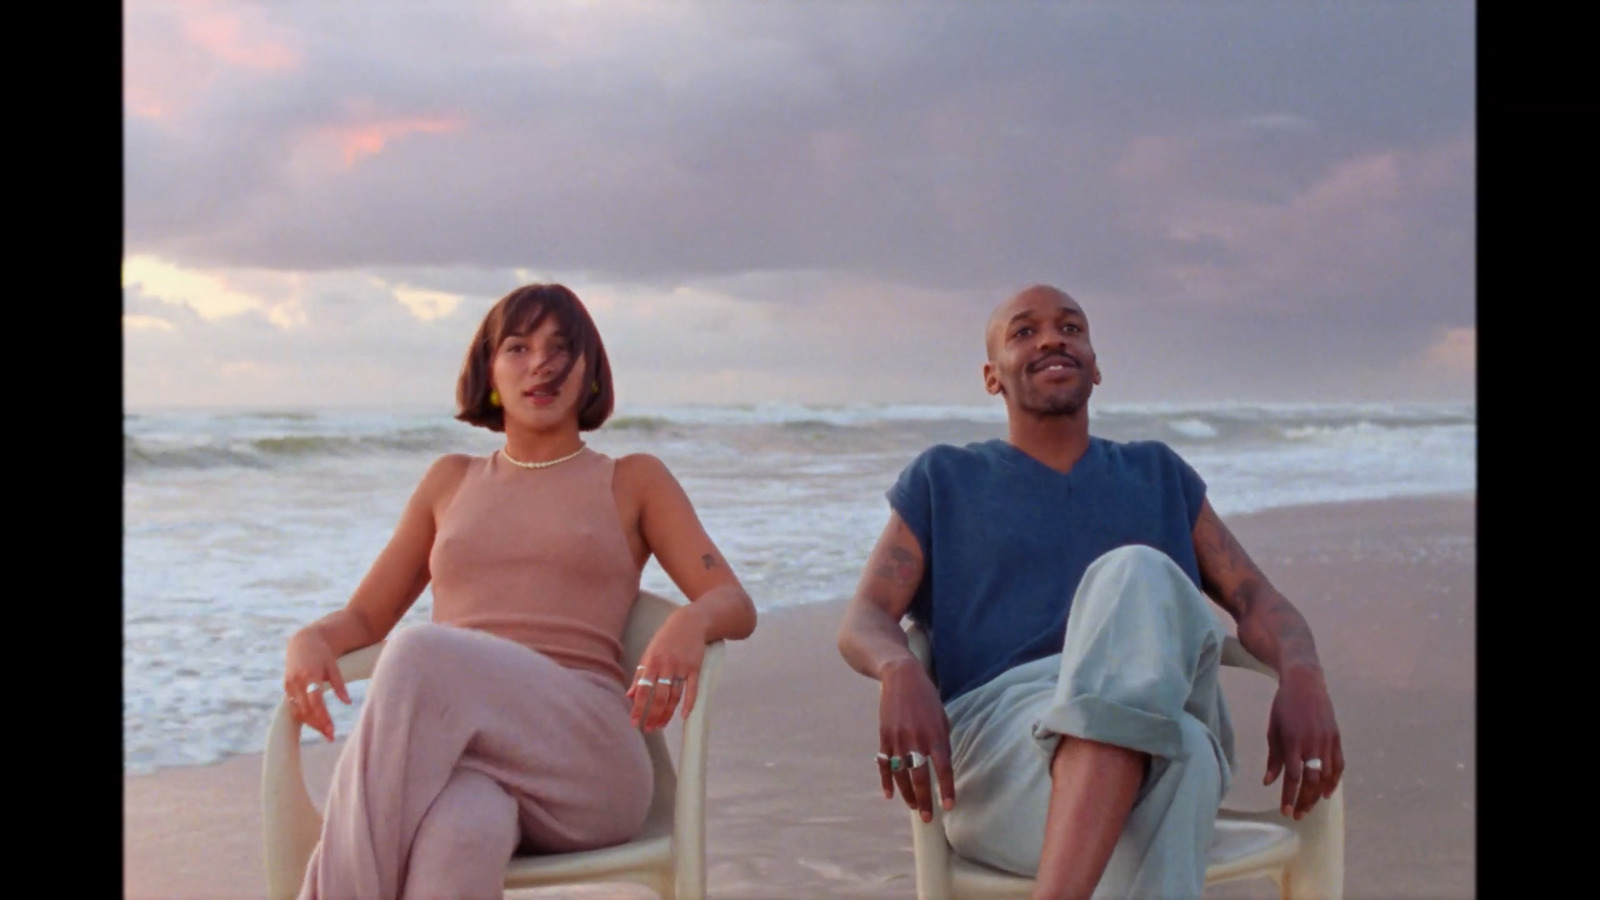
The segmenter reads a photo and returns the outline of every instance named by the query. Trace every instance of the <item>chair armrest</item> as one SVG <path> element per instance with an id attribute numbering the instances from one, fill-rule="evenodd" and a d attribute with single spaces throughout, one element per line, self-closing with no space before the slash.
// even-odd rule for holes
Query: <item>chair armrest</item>
<path id="1" fill-rule="evenodd" d="M 1226 637 L 1222 649 L 1221 662 L 1222 666 L 1228 666 L 1250 670 L 1270 678 L 1276 681 L 1278 677 L 1276 672 L 1248 652 L 1237 638 L 1231 635 Z"/>
<path id="2" fill-rule="evenodd" d="M 371 678 L 385 643 L 385 641 L 352 651 L 340 657 L 337 662 L 342 678 L 347 682 L 366 680 Z M 328 686 L 324 685 L 324 691 Z"/>
<path id="3" fill-rule="evenodd" d="M 931 653 L 931 645 L 926 631 L 909 617 L 904 617 L 900 623 L 907 636 L 908 646 L 912 654 L 922 665 L 925 671 L 931 676 L 933 669 L 933 665 Z"/>
<path id="4" fill-rule="evenodd" d="M 287 697 L 282 697 L 277 705 L 264 750 L 262 785 L 263 834 L 269 898 L 294 898 L 298 892 L 307 863 L 320 835 L 322 818 L 312 802 L 304 780 L 300 743 L 301 724 L 296 721 Z M 343 655 L 338 661 L 340 672 L 346 683 L 370 678 L 383 648 L 382 642 Z"/>
<path id="5" fill-rule="evenodd" d="M 707 646 L 701 667 L 694 707 L 683 724 L 673 819 L 677 823 L 673 838 L 677 883 L 675 889 L 678 896 L 693 897 L 704 896 L 705 840 L 704 826 L 709 727 L 709 708 L 726 650 L 726 641 L 716 641 Z"/>
<path id="6" fill-rule="evenodd" d="M 913 847 L 919 896 L 944 898 L 939 886 L 947 885 L 950 877 L 951 853 L 943 828 L 942 817 L 942 801 L 937 779 L 930 779 L 934 792 L 934 801 L 931 806 L 932 820 L 924 823 L 916 810 L 909 811 L 913 841 Z M 900 623 L 906 633 L 909 650 L 932 678 L 934 673 L 930 641 L 925 630 L 907 616 Z"/>

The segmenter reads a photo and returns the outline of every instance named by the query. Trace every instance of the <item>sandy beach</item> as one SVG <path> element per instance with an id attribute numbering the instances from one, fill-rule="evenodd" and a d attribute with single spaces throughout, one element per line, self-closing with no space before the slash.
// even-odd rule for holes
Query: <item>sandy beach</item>
<path id="1" fill-rule="evenodd" d="M 1231 518 L 1228 523 L 1258 563 L 1307 616 L 1314 630 L 1339 715 L 1347 762 L 1347 898 L 1466 897 L 1475 895 L 1475 501 L 1469 496 L 1299 507 Z M 883 800 L 871 758 L 876 749 L 876 684 L 847 669 L 833 645 L 842 601 L 765 613 L 753 639 L 732 646 L 714 707 L 708 803 L 709 893 L 718 898 L 913 897 L 914 887 L 907 815 L 903 804 Z M 124 778 L 124 888 L 129 898 L 263 897 L 259 800 L 260 757 L 250 754 L 209 766 Z M 1225 681 L 1238 734 L 1239 773 L 1225 805 L 1238 808 L 1273 807 L 1278 789 L 1261 787 L 1270 685 L 1235 672 Z M 307 746 L 308 775 L 319 803 L 338 745 Z M 1219 886 L 1206 897 L 1274 897 L 1270 881 Z M 529 896 L 651 896 L 640 888 L 525 893 Z"/>

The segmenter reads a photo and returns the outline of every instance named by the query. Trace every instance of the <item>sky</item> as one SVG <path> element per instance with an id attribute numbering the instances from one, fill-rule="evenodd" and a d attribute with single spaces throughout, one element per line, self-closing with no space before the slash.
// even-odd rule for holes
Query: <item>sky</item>
<path id="1" fill-rule="evenodd" d="M 264 3 L 148 0 L 124 3 L 124 401 L 128 409 L 450 406 L 466 345 L 490 305 L 520 283 L 560 281 L 591 309 L 613 362 L 619 408 L 686 403 L 982 403 L 983 323 L 999 301 L 1036 282 L 1059 286 L 1085 307 L 1104 379 L 1093 402 L 1471 402 L 1475 387 L 1475 7 L 1469 2 L 970 3 L 819 0 Z"/>

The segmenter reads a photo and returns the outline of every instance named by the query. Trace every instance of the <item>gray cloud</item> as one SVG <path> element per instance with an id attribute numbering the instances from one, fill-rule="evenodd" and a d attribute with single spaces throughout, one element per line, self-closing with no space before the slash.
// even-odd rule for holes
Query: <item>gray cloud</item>
<path id="1" fill-rule="evenodd" d="M 426 286 L 492 300 L 521 266 L 559 278 L 660 289 L 701 285 L 778 309 L 797 334 L 820 322 L 838 333 L 794 352 L 833 366 L 916 365 L 923 350 L 961 346 L 961 316 L 977 321 L 1005 292 L 1042 279 L 1114 308 L 1117 334 L 1186 334 L 1202 370 L 1226 358 L 1239 383 L 1336 392 L 1350 366 L 1393 366 L 1423 350 L 1442 328 L 1473 324 L 1473 13 L 1469 4 L 1165 5 L 688 3 L 657 5 L 484 4 L 465 17 L 449 6 L 285 5 L 250 7 L 299 64 L 268 71 L 203 60 L 175 14 L 128 10 L 130 84 L 171 95 L 172 116 L 127 119 L 127 248 L 189 265 L 412 272 Z M 859 358 L 834 348 L 865 346 L 829 289 L 866 292 L 901 319 L 948 318 L 898 351 Z M 360 131 L 383 136 L 382 150 L 346 165 L 342 154 Z M 1165 365 L 1141 389 L 1158 393 L 1181 379 Z M 1128 352 L 1165 354 L 1166 339 L 1129 339 Z M 750 340 L 776 372 L 784 352 Z"/>

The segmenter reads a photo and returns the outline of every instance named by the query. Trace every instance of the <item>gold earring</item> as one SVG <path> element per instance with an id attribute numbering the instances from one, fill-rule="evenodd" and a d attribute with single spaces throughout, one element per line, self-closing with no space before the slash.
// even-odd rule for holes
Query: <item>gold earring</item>
<path id="1" fill-rule="evenodd" d="M 591 394 L 599 394 L 599 386 L 597 381 L 592 382 L 591 389 Z"/>
<path id="2" fill-rule="evenodd" d="M 501 406 L 501 399 L 497 389 L 491 389 L 488 400 L 490 405 L 497 408 Z"/>

